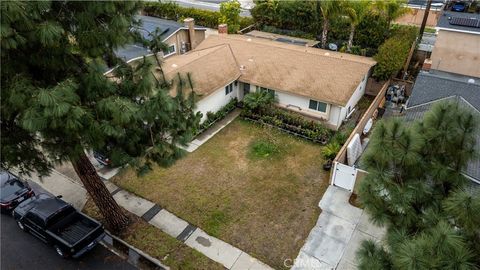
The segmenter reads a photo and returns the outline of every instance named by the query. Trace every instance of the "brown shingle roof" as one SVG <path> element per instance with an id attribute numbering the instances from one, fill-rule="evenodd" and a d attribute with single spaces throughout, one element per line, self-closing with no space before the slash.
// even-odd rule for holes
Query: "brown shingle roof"
<path id="1" fill-rule="evenodd" d="M 228 45 L 221 45 L 210 48 L 194 50 L 182 55 L 170 57 L 165 60 L 162 66 L 167 80 L 175 80 L 179 72 L 184 78 L 187 73 L 191 74 L 195 92 L 201 98 L 206 96 L 240 77 L 241 73 L 230 48 Z M 174 82 L 174 87 L 173 91 L 175 91 L 176 84 Z"/>
<path id="2" fill-rule="evenodd" d="M 232 81 L 237 79 L 244 82 L 281 91 L 289 92 L 329 103 L 345 106 L 356 88 L 370 69 L 376 63 L 371 58 L 288 44 L 262 39 L 238 35 L 222 35 L 218 36 L 211 36 L 204 40 L 196 49 L 185 54 L 168 58 L 163 66 L 168 78 L 172 79 L 178 72 L 182 74 L 190 72 L 195 84 L 195 91 L 204 96 L 210 94 Z"/>

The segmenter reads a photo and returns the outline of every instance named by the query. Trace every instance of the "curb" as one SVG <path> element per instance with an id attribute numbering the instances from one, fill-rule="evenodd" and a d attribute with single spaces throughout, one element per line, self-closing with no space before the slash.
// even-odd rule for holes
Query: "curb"
<path id="1" fill-rule="evenodd" d="M 123 240 L 106 230 L 105 231 L 106 234 L 104 238 L 101 242 L 101 244 L 113 253 L 127 260 L 132 265 L 141 269 L 169 270 L 171 269 L 159 261 L 159 260 L 152 257 L 141 250 L 129 244 Z"/>

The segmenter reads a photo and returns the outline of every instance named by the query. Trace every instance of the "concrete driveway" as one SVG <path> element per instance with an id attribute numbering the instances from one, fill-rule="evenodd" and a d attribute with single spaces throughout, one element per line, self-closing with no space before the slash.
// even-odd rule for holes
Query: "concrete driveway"
<path id="1" fill-rule="evenodd" d="M 329 186 L 319 204 L 322 211 L 315 226 L 311 231 L 294 264 L 293 269 L 356 269 L 357 265 L 356 252 L 363 240 L 372 239 L 376 241 L 381 241 L 385 233 L 385 229 L 373 225 L 368 219 L 368 214 L 361 209 L 349 204 L 350 192 L 341 188 L 334 186 Z"/>

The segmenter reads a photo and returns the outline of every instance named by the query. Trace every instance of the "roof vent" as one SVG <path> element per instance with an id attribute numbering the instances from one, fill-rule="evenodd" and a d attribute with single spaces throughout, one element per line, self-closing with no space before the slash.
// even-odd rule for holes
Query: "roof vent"
<path id="1" fill-rule="evenodd" d="M 328 56 L 331 54 L 327 52 L 323 55 Z"/>
<path id="2" fill-rule="evenodd" d="M 253 40 L 250 38 L 248 38 L 247 41 L 250 42 Z"/>
<path id="3" fill-rule="evenodd" d="M 253 62 L 254 60 L 251 58 L 248 59 L 249 62 Z"/>
<path id="4" fill-rule="evenodd" d="M 471 84 L 474 84 L 475 82 L 476 81 L 472 78 L 470 78 L 470 80 L 469 78 L 467 82 Z"/>
<path id="5" fill-rule="evenodd" d="M 173 64 L 172 63 L 171 67 L 175 68 L 179 66 L 177 64 Z"/>
<path id="6" fill-rule="evenodd" d="M 242 71 L 246 69 L 245 65 L 240 65 L 240 70 L 242 70 Z"/>

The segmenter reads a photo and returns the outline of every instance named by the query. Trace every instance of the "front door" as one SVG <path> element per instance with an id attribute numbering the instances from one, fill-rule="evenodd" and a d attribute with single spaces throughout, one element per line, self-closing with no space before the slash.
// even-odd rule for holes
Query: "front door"
<path id="1" fill-rule="evenodd" d="M 243 94 L 244 96 L 248 94 L 249 92 L 250 94 L 250 84 L 246 83 L 243 83 Z"/>

